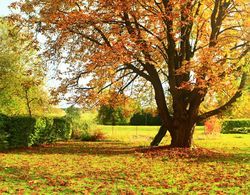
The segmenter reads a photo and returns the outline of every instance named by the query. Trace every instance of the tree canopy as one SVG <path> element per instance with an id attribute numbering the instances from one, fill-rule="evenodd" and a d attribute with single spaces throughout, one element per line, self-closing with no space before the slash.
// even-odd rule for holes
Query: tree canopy
<path id="1" fill-rule="evenodd" d="M 240 0 L 218 0 L 214 1 L 202 0 L 98 0 L 49 0 L 25 0 L 12 4 L 12 8 L 20 8 L 22 12 L 26 14 L 21 20 L 22 25 L 27 24 L 46 36 L 47 50 L 46 54 L 48 58 L 58 62 L 67 64 L 66 71 L 58 70 L 62 84 L 54 94 L 64 94 L 70 91 L 72 100 L 78 103 L 89 104 L 97 99 L 105 101 L 107 97 L 106 91 L 113 93 L 130 93 L 134 95 L 140 92 L 146 93 L 151 91 L 144 86 L 151 86 L 163 125 L 150 145 L 158 145 L 168 130 L 172 138 L 171 147 L 190 147 L 195 123 L 221 112 L 230 106 L 240 96 L 246 80 L 248 65 L 247 57 L 249 49 L 249 36 L 247 29 L 249 22 L 247 2 Z M 208 94 L 221 93 L 223 89 L 227 93 L 221 106 L 203 113 L 199 113 L 200 106 Z M 170 95 L 172 104 L 168 105 L 166 100 Z M 89 82 L 82 82 L 85 77 Z M 12 17 L 19 20 L 20 16 Z M 116 101 L 120 98 L 112 97 Z"/>

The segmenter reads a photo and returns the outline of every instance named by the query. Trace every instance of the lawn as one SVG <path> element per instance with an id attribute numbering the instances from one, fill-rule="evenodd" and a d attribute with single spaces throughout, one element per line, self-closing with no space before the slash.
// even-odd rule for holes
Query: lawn
<path id="1" fill-rule="evenodd" d="M 191 150 L 182 150 L 156 149 L 150 150 L 145 147 L 157 131 L 157 127 L 114 127 L 104 126 L 98 126 L 107 136 L 107 140 L 102 142 L 61 142 L 51 145 L 45 145 L 38 147 L 17 149 L 8 151 L 0 154 L 0 194 L 105 194 L 188 194 L 246 194 L 250 191 L 249 186 L 250 164 L 249 166 L 250 144 L 250 135 L 212 135 L 208 136 L 204 135 L 202 126 L 196 129 L 194 140 L 195 148 Z M 169 143 L 169 135 L 163 142 Z"/>

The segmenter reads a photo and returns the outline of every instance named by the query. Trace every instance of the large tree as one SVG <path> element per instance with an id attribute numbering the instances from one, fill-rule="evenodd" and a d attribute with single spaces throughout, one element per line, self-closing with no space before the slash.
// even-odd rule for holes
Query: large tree
<path id="1" fill-rule="evenodd" d="M 168 130 L 172 138 L 171 147 L 191 147 L 194 128 L 196 123 L 221 112 L 230 106 L 241 94 L 246 78 L 245 67 L 247 63 L 246 58 L 249 48 L 248 34 L 246 28 L 249 23 L 248 19 L 247 6 L 243 0 L 108 0 L 23 0 L 18 3 L 13 4 L 12 7 L 19 7 L 25 15 L 21 21 L 22 25 L 26 23 L 35 27 L 41 33 L 46 36 L 47 48 L 46 56 L 63 63 L 68 64 L 66 72 L 61 76 L 62 82 L 57 94 L 69 92 L 77 103 L 89 103 L 95 99 L 103 100 L 104 89 L 108 89 L 112 93 L 117 92 L 122 93 L 126 90 L 131 90 L 130 86 L 134 87 L 137 93 L 147 85 L 152 87 L 162 124 L 151 145 L 158 145 Z M 222 89 L 227 91 L 227 97 L 223 105 L 205 113 L 200 113 L 199 108 L 207 94 L 219 93 Z M 171 95 L 171 103 L 169 106 L 166 100 Z M 152 91 L 147 89 L 144 93 Z M 58 72 L 63 72 L 61 67 Z M 169 114 L 171 108 L 173 113 Z"/>

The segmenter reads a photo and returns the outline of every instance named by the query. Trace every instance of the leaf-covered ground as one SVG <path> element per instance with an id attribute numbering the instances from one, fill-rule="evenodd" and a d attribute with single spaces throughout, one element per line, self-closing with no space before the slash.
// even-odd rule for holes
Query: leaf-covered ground
<path id="1" fill-rule="evenodd" d="M 39 147 L 11 150 L 4 153 L 0 153 L 0 194 L 114 194 L 170 194 L 174 193 L 179 194 L 197 194 L 246 194 L 250 191 L 248 182 L 250 173 L 249 158 L 249 135 L 224 135 L 217 137 L 209 137 L 205 136 L 201 138 L 202 133 L 196 135 L 195 140 L 196 144 L 202 146 L 202 148 L 198 147 L 191 150 L 170 150 L 166 148 L 162 148 L 150 149 L 142 146 L 141 142 L 123 142 L 116 141 L 94 142 L 61 142 L 51 145 L 44 145 Z M 213 148 L 210 147 L 213 140 L 214 142 Z"/>

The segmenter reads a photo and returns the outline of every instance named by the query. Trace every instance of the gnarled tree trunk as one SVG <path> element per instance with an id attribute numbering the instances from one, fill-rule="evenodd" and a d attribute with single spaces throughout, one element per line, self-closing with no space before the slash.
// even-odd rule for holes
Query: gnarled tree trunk
<path id="1" fill-rule="evenodd" d="M 174 127 L 173 131 L 170 133 L 171 137 L 171 142 L 170 146 L 173 147 L 190 148 L 192 146 L 192 142 L 195 125 L 196 124 L 191 125 L 190 126 L 188 122 L 184 122 L 186 123 L 180 123 Z"/>
<path id="2" fill-rule="evenodd" d="M 169 130 L 171 138 L 171 142 L 170 147 L 171 147 L 190 148 L 192 145 L 193 135 L 195 127 L 195 123 L 191 123 L 190 125 L 190 121 L 175 121 L 175 123 L 172 127 L 171 129 L 167 129 L 165 125 L 162 125 L 159 130 L 157 134 L 154 138 L 150 145 L 153 146 L 158 146 L 165 135 L 166 135 L 167 131 L 168 130 Z"/>

